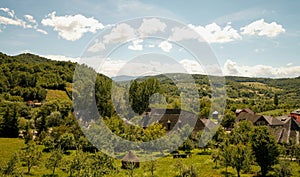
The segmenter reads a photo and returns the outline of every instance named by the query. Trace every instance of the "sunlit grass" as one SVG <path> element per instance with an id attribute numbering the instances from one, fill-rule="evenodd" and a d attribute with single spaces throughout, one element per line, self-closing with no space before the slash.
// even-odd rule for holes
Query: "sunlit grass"
<path id="1" fill-rule="evenodd" d="M 70 99 L 65 91 L 59 90 L 52 90 L 48 89 L 47 92 L 46 100 L 70 100 Z"/>

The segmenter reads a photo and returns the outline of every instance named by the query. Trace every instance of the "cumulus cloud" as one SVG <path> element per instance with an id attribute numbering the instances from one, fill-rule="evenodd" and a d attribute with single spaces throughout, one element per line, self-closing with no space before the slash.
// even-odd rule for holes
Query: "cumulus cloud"
<path id="1" fill-rule="evenodd" d="M 67 57 L 68 56 L 58 55 L 41 55 L 41 57 L 42 57 L 53 60 L 60 61 L 65 61 L 78 62 L 79 60 L 79 58 Z"/>
<path id="2" fill-rule="evenodd" d="M 280 34 L 285 32 L 285 30 L 282 25 L 278 24 L 275 22 L 268 23 L 263 20 L 265 19 L 261 19 L 256 21 L 255 21 L 241 28 L 241 34 L 246 35 L 256 35 L 261 36 L 274 37 Z"/>
<path id="3" fill-rule="evenodd" d="M 224 66 L 223 70 L 224 74 L 229 75 L 238 75 L 240 74 L 237 68 L 238 68 L 237 63 L 232 61 L 233 60 L 227 60 L 224 65 Z"/>
<path id="4" fill-rule="evenodd" d="M 198 62 L 194 60 L 188 59 L 184 59 L 177 62 L 164 62 L 158 59 L 154 61 L 150 59 L 146 61 L 137 61 L 115 60 L 108 58 L 101 60 L 101 68 L 97 68 L 96 67 L 97 71 L 110 77 L 122 75 L 136 76 L 147 75 L 155 75 L 165 73 L 181 73 L 213 75 L 222 75 L 221 69 L 223 71 L 223 75 L 253 77 L 283 78 L 284 77 L 296 77 L 300 76 L 300 66 L 294 66 L 290 65 L 288 66 L 276 67 L 265 65 L 255 65 L 251 66 L 243 65 L 231 60 L 227 60 L 221 68 L 217 64 L 207 65 L 203 66 Z M 56 60 L 63 61 L 79 61 L 79 58 L 74 58 L 66 57 L 58 55 L 49 55 L 44 57 Z M 92 61 L 95 62 L 94 58 Z"/>
<path id="5" fill-rule="evenodd" d="M 111 31 L 111 32 L 103 37 L 104 41 L 104 43 L 108 43 L 113 42 L 111 43 L 125 42 L 132 39 L 136 38 L 136 33 L 135 29 L 134 29 L 129 25 L 125 23 L 123 23 L 116 25 Z"/>
<path id="6" fill-rule="evenodd" d="M 215 23 L 212 23 L 205 26 L 201 26 L 201 25 L 197 26 L 190 24 L 186 27 L 181 28 L 175 27 L 172 30 L 172 35 L 170 36 L 170 40 L 178 41 L 192 39 L 198 39 L 199 41 L 203 41 L 203 39 L 209 43 L 223 43 L 230 42 L 235 40 L 239 40 L 242 38 L 239 34 L 237 30 L 234 29 L 231 25 L 231 23 L 229 23 L 224 27 L 223 28 Z"/>
<path id="7" fill-rule="evenodd" d="M 215 65 L 211 65 L 204 67 L 202 67 L 199 62 L 189 59 L 185 59 L 178 61 L 174 61 L 174 60 L 166 62 L 163 60 L 156 58 L 157 59 L 150 58 L 143 60 L 135 60 L 131 61 L 119 60 L 106 59 L 98 71 L 99 72 L 106 75 L 110 77 L 119 76 L 121 75 L 136 76 L 155 75 L 169 73 L 178 73 L 201 74 L 205 74 L 209 73 L 205 70 L 212 70 L 211 74 L 212 73 L 221 73 L 215 68 L 219 67 Z"/>
<path id="8" fill-rule="evenodd" d="M 242 39 L 242 38 L 236 29 L 234 29 L 231 25 L 231 23 L 227 23 L 227 25 L 226 26 L 222 28 L 222 27 L 215 23 L 212 23 L 205 26 L 195 26 L 191 24 L 189 25 L 188 26 L 194 30 L 198 33 L 199 33 L 201 37 L 205 39 L 208 43 L 225 43 L 233 41 Z"/>
<path id="9" fill-rule="evenodd" d="M 104 27 L 102 23 L 92 17 L 88 18 L 80 14 L 74 15 L 56 16 L 56 12 L 52 12 L 44 19 L 40 22 L 45 26 L 48 26 L 53 27 L 53 30 L 58 32 L 59 36 L 67 40 L 74 41 L 80 39 L 83 35 L 85 33 L 89 33 L 87 32 L 95 33 L 97 30 L 105 28 Z"/>
<path id="10" fill-rule="evenodd" d="M 193 39 L 197 39 L 199 38 L 199 34 L 197 34 L 194 30 L 189 27 L 185 27 L 181 28 L 177 27 L 175 27 L 171 29 L 172 33 L 170 37 L 169 36 L 169 40 L 175 41 L 179 41 Z"/>
<path id="11" fill-rule="evenodd" d="M 255 65 L 251 66 L 241 65 L 231 60 L 227 60 L 224 65 L 223 70 L 223 71 L 225 75 L 243 76 L 252 77 L 270 77 L 274 78 L 291 77 L 298 77 L 300 74 L 300 66 L 293 66 L 289 65 L 280 67 L 276 67 L 264 65 Z"/>
<path id="12" fill-rule="evenodd" d="M 126 75 L 122 73 L 119 73 L 122 68 L 123 68 L 125 64 L 126 66 L 126 61 L 122 60 L 116 60 L 106 59 L 102 66 L 98 69 L 98 73 L 99 72 L 107 76 L 112 77 L 119 75 Z M 129 73 L 128 75 L 130 75 Z"/>
<path id="13" fill-rule="evenodd" d="M 16 15 L 15 14 L 14 10 L 10 10 L 9 8 L 0 8 L 0 11 L 2 11 L 6 13 L 12 18 Z"/>
<path id="14" fill-rule="evenodd" d="M 160 19 L 154 18 L 150 18 L 152 19 L 143 19 L 143 21 L 141 25 L 138 30 L 139 34 L 140 32 L 141 37 L 154 34 L 158 32 L 163 32 L 167 26 L 167 25 L 159 20 Z"/>
<path id="15" fill-rule="evenodd" d="M 15 19 L 5 17 L 1 16 L 0 17 L 0 24 L 6 25 L 10 25 L 21 26 L 25 28 L 27 27 L 23 21 Z"/>
<path id="16" fill-rule="evenodd" d="M 129 44 L 128 49 L 133 50 L 139 51 L 143 50 L 143 45 L 140 44 L 144 41 L 141 39 L 136 39 L 138 40 L 134 40 L 132 43 L 132 45 L 130 45 Z"/>
<path id="17" fill-rule="evenodd" d="M 122 60 L 118 60 L 106 59 L 101 68 L 97 71 L 110 77 L 111 77 L 123 75 L 134 76 L 143 76 L 156 75 L 166 73 L 187 73 L 187 71 L 183 66 L 183 65 L 178 62 L 173 61 L 171 62 L 165 62 L 165 60 L 155 59 L 148 58 L 147 61 L 141 60 L 132 60 L 128 61 Z"/>
<path id="18" fill-rule="evenodd" d="M 184 59 L 179 62 L 187 72 L 187 73 L 194 74 L 203 74 L 205 73 L 202 66 L 201 66 L 199 62 L 198 62 L 194 60 Z"/>
<path id="19" fill-rule="evenodd" d="M 0 15 L 0 24 L 5 25 L 3 26 L 9 25 L 18 26 L 22 27 L 26 29 L 30 29 L 30 28 L 34 29 L 38 32 L 45 34 L 47 34 L 47 32 L 43 30 L 38 28 L 38 24 L 36 20 L 35 20 L 33 16 L 29 15 L 24 15 L 24 20 L 19 18 L 15 16 L 15 12 L 14 11 L 9 9 L 10 8 L 0 8 L 0 12 L 1 11 L 5 12 L 7 16 L 5 17 Z"/>
<path id="20" fill-rule="evenodd" d="M 170 52 L 170 51 L 172 48 L 172 44 L 167 41 L 165 41 L 161 42 L 158 46 L 159 47 L 164 51 L 166 52 Z"/>
<path id="21" fill-rule="evenodd" d="M 29 22 L 34 23 L 32 24 L 37 24 L 37 22 L 32 15 L 24 15 L 24 18 Z"/>
<path id="22" fill-rule="evenodd" d="M 105 45 L 97 39 L 96 39 L 94 44 L 90 47 L 89 47 L 87 51 L 90 52 L 95 53 L 99 51 L 105 50 Z"/>

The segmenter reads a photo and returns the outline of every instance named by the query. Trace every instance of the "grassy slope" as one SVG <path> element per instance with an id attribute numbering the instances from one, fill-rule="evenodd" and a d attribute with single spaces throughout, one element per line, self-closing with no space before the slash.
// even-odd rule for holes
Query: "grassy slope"
<path id="1" fill-rule="evenodd" d="M 52 90 L 48 89 L 47 92 L 46 100 L 50 101 L 51 100 L 70 100 L 70 99 L 66 93 L 65 91 L 59 90 Z"/>
<path id="2" fill-rule="evenodd" d="M 197 171 L 199 177 L 220 177 L 225 176 L 225 167 L 221 167 L 218 165 L 219 168 L 215 169 L 214 164 L 212 160 L 210 155 L 199 155 L 203 150 L 194 150 L 192 156 L 186 159 L 173 159 L 170 155 L 156 160 L 155 163 L 156 170 L 154 171 L 155 176 L 166 177 L 174 177 L 179 175 L 179 168 L 175 164 L 181 163 L 185 166 L 193 166 Z M 11 155 L 16 152 L 20 151 L 24 146 L 24 142 L 22 139 L 10 138 L 0 138 L 0 153 L 1 155 L 0 160 L 1 164 L 8 161 Z M 45 163 L 50 154 L 48 153 L 43 153 L 40 165 L 32 168 L 30 175 L 24 175 L 27 176 L 35 176 L 39 177 L 45 174 L 51 174 L 50 170 L 45 168 Z M 148 171 L 149 162 L 141 162 L 141 168 L 134 170 L 134 176 L 151 176 L 149 169 Z M 115 163 L 119 170 L 119 171 L 114 174 L 107 175 L 106 177 L 113 177 L 117 176 L 120 177 L 124 177 L 128 176 L 128 171 L 121 169 L 121 160 L 115 160 Z M 242 174 L 241 177 L 251 177 L 260 170 L 258 166 L 253 166 L 253 174 Z M 293 175 L 299 174 L 299 165 L 295 163 L 292 163 Z M 229 166 L 228 171 L 230 175 L 228 176 L 236 176 L 236 171 Z M 55 173 L 60 176 L 65 177 L 68 175 L 63 172 L 58 168 Z M 70 158 L 74 152 L 71 152 L 71 155 L 65 155 L 64 159 Z M 26 168 L 21 166 L 20 170 L 26 173 Z M 40 150 L 44 147 L 40 146 Z"/>
<path id="3" fill-rule="evenodd" d="M 23 147 L 25 147 L 24 144 L 24 140 L 20 139 L 12 138 L 0 138 L 0 153 L 1 155 L 0 162 L 4 162 L 8 161 L 13 154 L 18 151 Z"/>

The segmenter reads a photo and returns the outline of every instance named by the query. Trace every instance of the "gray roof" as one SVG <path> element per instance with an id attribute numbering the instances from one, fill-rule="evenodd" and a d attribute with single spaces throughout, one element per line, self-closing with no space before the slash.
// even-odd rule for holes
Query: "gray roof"
<path id="1" fill-rule="evenodd" d="M 243 120 L 247 120 L 253 123 L 254 123 L 261 117 L 262 117 L 261 115 L 253 114 L 246 112 L 242 112 L 237 116 L 236 121 L 237 122 L 239 122 Z"/>
<path id="2" fill-rule="evenodd" d="M 146 113 L 145 113 L 143 118 L 140 123 L 143 127 L 147 127 L 154 123 L 160 123 L 165 127 L 167 127 L 168 121 L 170 122 L 170 129 L 172 129 L 176 130 L 181 127 L 185 127 L 183 126 L 188 125 L 191 127 L 194 127 L 194 132 L 196 132 L 204 129 L 204 127 L 208 128 L 209 129 L 213 128 L 216 124 L 209 119 L 199 119 L 197 115 L 196 114 L 192 112 L 179 109 L 161 109 L 151 108 L 151 111 L 149 111 L 147 116 Z"/>
<path id="3" fill-rule="evenodd" d="M 293 114 L 299 114 L 300 116 L 300 109 L 296 109 L 298 110 L 294 110 L 293 112 L 290 113 Z"/>

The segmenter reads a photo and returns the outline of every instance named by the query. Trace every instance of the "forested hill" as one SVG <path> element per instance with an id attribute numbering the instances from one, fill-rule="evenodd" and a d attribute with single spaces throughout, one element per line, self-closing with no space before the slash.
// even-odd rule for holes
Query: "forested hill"
<path id="1" fill-rule="evenodd" d="M 61 61 L 55 61 L 51 60 L 31 54 L 22 54 L 15 56 L 10 56 L 0 53 L 0 100 L 14 101 L 19 102 L 26 102 L 30 100 L 38 102 L 44 101 L 53 97 L 58 98 L 68 96 L 70 101 L 72 94 L 72 82 L 76 63 Z M 273 79 L 267 78 L 250 78 L 246 77 L 226 76 L 227 104 L 227 109 L 232 110 L 240 108 L 249 107 L 253 109 L 257 112 L 262 112 L 277 109 L 292 109 L 300 107 L 300 77 L 294 78 Z M 96 89 L 96 96 L 98 100 L 98 108 L 105 109 L 105 115 L 109 115 L 114 112 L 111 104 L 109 91 L 111 88 L 111 79 L 98 73 L 96 87 L 107 87 L 100 89 Z M 180 103 L 180 97 L 177 87 L 166 77 L 162 75 L 154 76 L 159 82 L 159 89 L 166 97 L 166 101 L 169 108 L 179 107 Z M 197 86 L 202 107 L 209 106 L 208 100 L 211 96 L 211 92 L 208 77 L 201 75 L 193 75 Z M 124 97 L 129 96 L 124 94 Z"/>
<path id="2" fill-rule="evenodd" d="M 73 78 L 73 72 L 75 68 L 75 63 L 68 62 L 54 61 L 31 54 L 23 54 L 15 56 L 8 56 L 0 52 L 0 92 L 3 99 L 13 101 L 27 101 L 32 100 L 41 101 L 45 100 L 47 92 L 46 89 L 63 90 L 67 90 L 67 83 L 71 83 Z"/>

